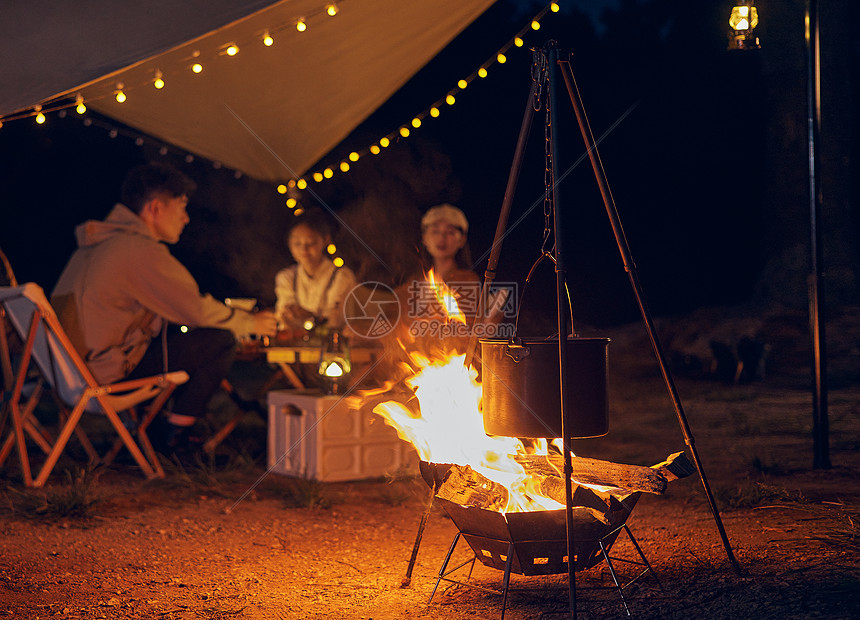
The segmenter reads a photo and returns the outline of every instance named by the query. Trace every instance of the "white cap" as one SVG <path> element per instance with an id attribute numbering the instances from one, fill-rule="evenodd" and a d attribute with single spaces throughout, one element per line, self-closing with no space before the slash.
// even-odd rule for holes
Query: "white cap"
<path id="1" fill-rule="evenodd" d="M 446 203 L 431 207 L 422 217 L 421 224 L 422 230 L 439 221 L 443 221 L 448 223 L 457 228 L 461 229 L 464 234 L 468 232 L 469 225 L 465 214 L 458 208 Z"/>

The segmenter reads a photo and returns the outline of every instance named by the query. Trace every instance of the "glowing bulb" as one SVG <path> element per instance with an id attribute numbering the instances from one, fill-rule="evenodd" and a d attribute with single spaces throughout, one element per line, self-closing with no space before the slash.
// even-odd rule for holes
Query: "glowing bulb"
<path id="1" fill-rule="evenodd" d="M 351 152 L 349 155 L 349 160 L 353 162 L 354 162 L 358 161 L 360 157 L 358 152 Z"/>
<path id="2" fill-rule="evenodd" d="M 303 328 L 307 331 L 312 331 L 315 325 L 314 320 L 309 318 L 305 320 L 303 324 Z"/>
<path id="3" fill-rule="evenodd" d="M 287 184 L 288 187 L 290 188 L 294 188 L 296 185 L 296 180 L 292 179 L 290 179 Z"/>
<path id="4" fill-rule="evenodd" d="M 35 110 L 37 113 L 35 119 L 36 123 L 41 125 L 45 123 L 46 119 L 45 115 L 43 114 L 41 110 L 41 106 L 37 106 L 36 105 Z"/>
<path id="5" fill-rule="evenodd" d="M 390 145 L 390 141 L 388 137 L 383 137 L 379 142 L 379 143 L 382 148 L 386 148 Z"/>
<path id="6" fill-rule="evenodd" d="M 440 112 L 438 108 L 434 106 L 435 107 L 431 107 L 430 111 L 430 115 L 435 118 L 437 118 L 440 114 Z"/>
<path id="7" fill-rule="evenodd" d="M 317 172 L 313 173 L 313 179 L 317 182 L 321 182 L 324 178 L 322 173 L 320 172 Z"/>
<path id="8" fill-rule="evenodd" d="M 117 83 L 117 90 L 115 94 L 116 101 L 119 103 L 125 102 L 127 98 L 123 90 L 124 86 L 123 83 Z"/>
<path id="9" fill-rule="evenodd" d="M 369 149 L 372 154 L 377 155 L 381 152 L 381 150 L 379 146 L 374 144 L 375 145 L 370 146 Z"/>
<path id="10" fill-rule="evenodd" d="M 468 86 L 468 82 L 464 79 L 460 79 L 458 82 L 458 86 L 461 90 L 466 88 Z"/>
<path id="11" fill-rule="evenodd" d="M 334 16 L 338 13 L 338 9 L 336 5 L 334 4 L 330 4 L 326 6 L 326 13 L 330 16 Z"/>
<path id="12" fill-rule="evenodd" d="M 340 267 L 344 265 L 344 261 L 341 257 L 337 257 L 333 259 L 333 263 L 334 263 L 336 267 Z"/>
<path id="13" fill-rule="evenodd" d="M 488 73 L 486 69 L 487 68 L 481 67 L 478 71 L 478 77 L 483 78 L 487 77 Z"/>
<path id="14" fill-rule="evenodd" d="M 449 105 L 453 105 L 456 101 L 455 97 L 454 96 L 449 94 L 446 98 L 446 103 Z"/>
<path id="15" fill-rule="evenodd" d="M 287 186 L 283 184 L 281 184 L 277 186 L 277 192 L 280 194 L 286 194 L 287 190 Z"/>
<path id="16" fill-rule="evenodd" d="M 419 128 L 421 125 L 421 121 L 420 119 L 416 117 L 411 122 L 411 123 L 414 128 Z"/>
<path id="17" fill-rule="evenodd" d="M 189 330 L 188 326 L 184 325 L 181 325 L 180 328 L 181 333 L 187 333 Z"/>
<path id="18" fill-rule="evenodd" d="M 79 114 L 84 114 L 87 108 L 84 103 L 82 95 L 78 94 L 76 97 L 76 112 Z"/>
<path id="19" fill-rule="evenodd" d="M 517 47 L 521 47 L 524 45 L 524 41 L 521 37 L 517 36 L 514 40 L 514 45 Z"/>
<path id="20" fill-rule="evenodd" d="M 334 173 L 333 172 L 331 168 L 325 168 L 323 172 L 323 176 L 327 179 L 328 179 L 332 178 Z"/>
<path id="21" fill-rule="evenodd" d="M 540 23 L 536 20 L 535 20 L 531 22 L 531 28 L 536 31 L 540 29 Z"/>
<path id="22" fill-rule="evenodd" d="M 350 168 L 350 166 L 348 162 L 344 161 L 342 162 L 341 162 L 339 166 L 341 171 L 343 172 L 347 172 Z"/>
<path id="23" fill-rule="evenodd" d="M 325 369 L 325 376 L 330 377 L 341 377 L 344 373 L 341 365 L 336 362 L 331 362 Z"/>
<path id="24" fill-rule="evenodd" d="M 267 29 L 264 33 L 262 40 L 263 44 L 268 47 L 273 45 L 274 41 L 270 34 L 268 30 Z"/>
<path id="25" fill-rule="evenodd" d="M 293 198 L 288 198 L 286 201 L 286 206 L 291 209 L 295 208 L 297 204 L 297 200 Z"/>
<path id="26" fill-rule="evenodd" d="M 559 12 L 560 8 L 559 4 L 555 2 L 553 2 L 552 4 L 551 2 L 550 8 L 552 12 Z"/>
<path id="27" fill-rule="evenodd" d="M 497 62 L 501 63 L 499 64 L 503 64 L 505 63 L 507 59 L 505 55 L 501 53 L 500 52 L 497 56 Z"/>
<path id="28" fill-rule="evenodd" d="M 200 74 L 203 70 L 203 66 L 199 63 L 194 63 L 191 68 L 191 70 L 196 74 Z"/>
<path id="29" fill-rule="evenodd" d="M 300 179 L 296 182 L 296 187 L 297 185 L 298 189 L 303 190 L 307 188 L 307 182 L 304 178 Z"/>
<path id="30" fill-rule="evenodd" d="M 239 50 L 238 46 L 235 44 L 231 44 L 225 49 L 225 53 L 229 56 L 234 56 L 238 54 Z"/>
<path id="31" fill-rule="evenodd" d="M 326 251 L 331 255 L 335 254 L 337 250 L 335 244 L 331 243 L 327 245 Z"/>
<path id="32" fill-rule="evenodd" d="M 399 131 L 400 135 L 405 138 L 409 136 L 410 134 L 410 130 L 406 127 L 401 127 Z"/>
<path id="33" fill-rule="evenodd" d="M 157 89 L 162 89 L 165 85 L 161 71 L 157 70 L 155 74 L 155 78 L 153 82 L 153 86 Z"/>
<path id="34" fill-rule="evenodd" d="M 296 27 L 297 31 L 302 32 L 303 32 L 307 29 L 307 25 L 304 20 L 305 19 L 299 19 L 297 23 L 296 22 Z"/>
<path id="35" fill-rule="evenodd" d="M 300 206 L 299 208 L 296 208 L 293 212 L 294 216 L 298 217 L 304 213 L 304 208 L 303 210 Z"/>

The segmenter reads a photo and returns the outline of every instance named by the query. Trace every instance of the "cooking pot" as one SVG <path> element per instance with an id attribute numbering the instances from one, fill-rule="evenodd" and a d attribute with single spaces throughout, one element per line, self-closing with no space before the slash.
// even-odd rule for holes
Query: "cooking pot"
<path id="1" fill-rule="evenodd" d="M 484 430 L 487 434 L 514 437 L 561 437 L 561 418 L 559 372 L 558 339 L 537 339 L 515 338 L 511 340 L 481 340 L 483 407 Z M 565 405 L 571 427 L 565 430 L 570 438 L 596 437 L 608 434 L 608 338 L 567 337 L 565 353 L 565 376 L 566 398 Z"/>

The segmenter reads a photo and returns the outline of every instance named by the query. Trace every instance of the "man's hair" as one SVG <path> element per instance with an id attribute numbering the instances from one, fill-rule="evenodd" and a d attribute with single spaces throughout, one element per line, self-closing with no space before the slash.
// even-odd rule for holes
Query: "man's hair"
<path id="1" fill-rule="evenodd" d="M 171 165 L 163 163 L 149 163 L 132 168 L 126 175 L 121 188 L 121 199 L 123 204 L 135 213 L 140 214 L 148 201 L 159 194 L 165 194 L 172 198 L 183 196 L 190 196 L 196 188 L 195 182 Z"/>

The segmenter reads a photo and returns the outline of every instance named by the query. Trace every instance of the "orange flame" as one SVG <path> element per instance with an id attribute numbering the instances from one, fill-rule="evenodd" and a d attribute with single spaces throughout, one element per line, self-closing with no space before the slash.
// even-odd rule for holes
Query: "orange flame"
<path id="1" fill-rule="evenodd" d="M 477 379 L 477 370 L 465 367 L 465 354 L 458 354 L 447 346 L 433 347 L 433 354 L 410 350 L 410 344 L 404 339 L 398 339 L 398 343 L 409 360 L 402 364 L 405 384 L 417 400 L 419 407 L 414 407 L 411 397 L 405 402 L 390 400 L 376 405 L 373 410 L 398 432 L 400 437 L 414 446 L 422 460 L 435 463 L 466 465 L 487 478 L 506 487 L 509 492 L 509 501 L 503 512 L 554 510 L 565 506 L 540 494 L 535 482 L 513 457 L 526 453 L 526 448 L 519 439 L 512 437 L 488 436 L 484 430 L 481 404 L 482 388 Z M 427 277 L 449 319 L 465 322 L 465 317 L 459 309 L 454 294 L 431 270 Z M 392 382 L 382 388 L 362 392 L 365 398 L 387 394 L 393 386 Z M 529 453 L 547 454 L 547 440 L 538 438 Z"/>

